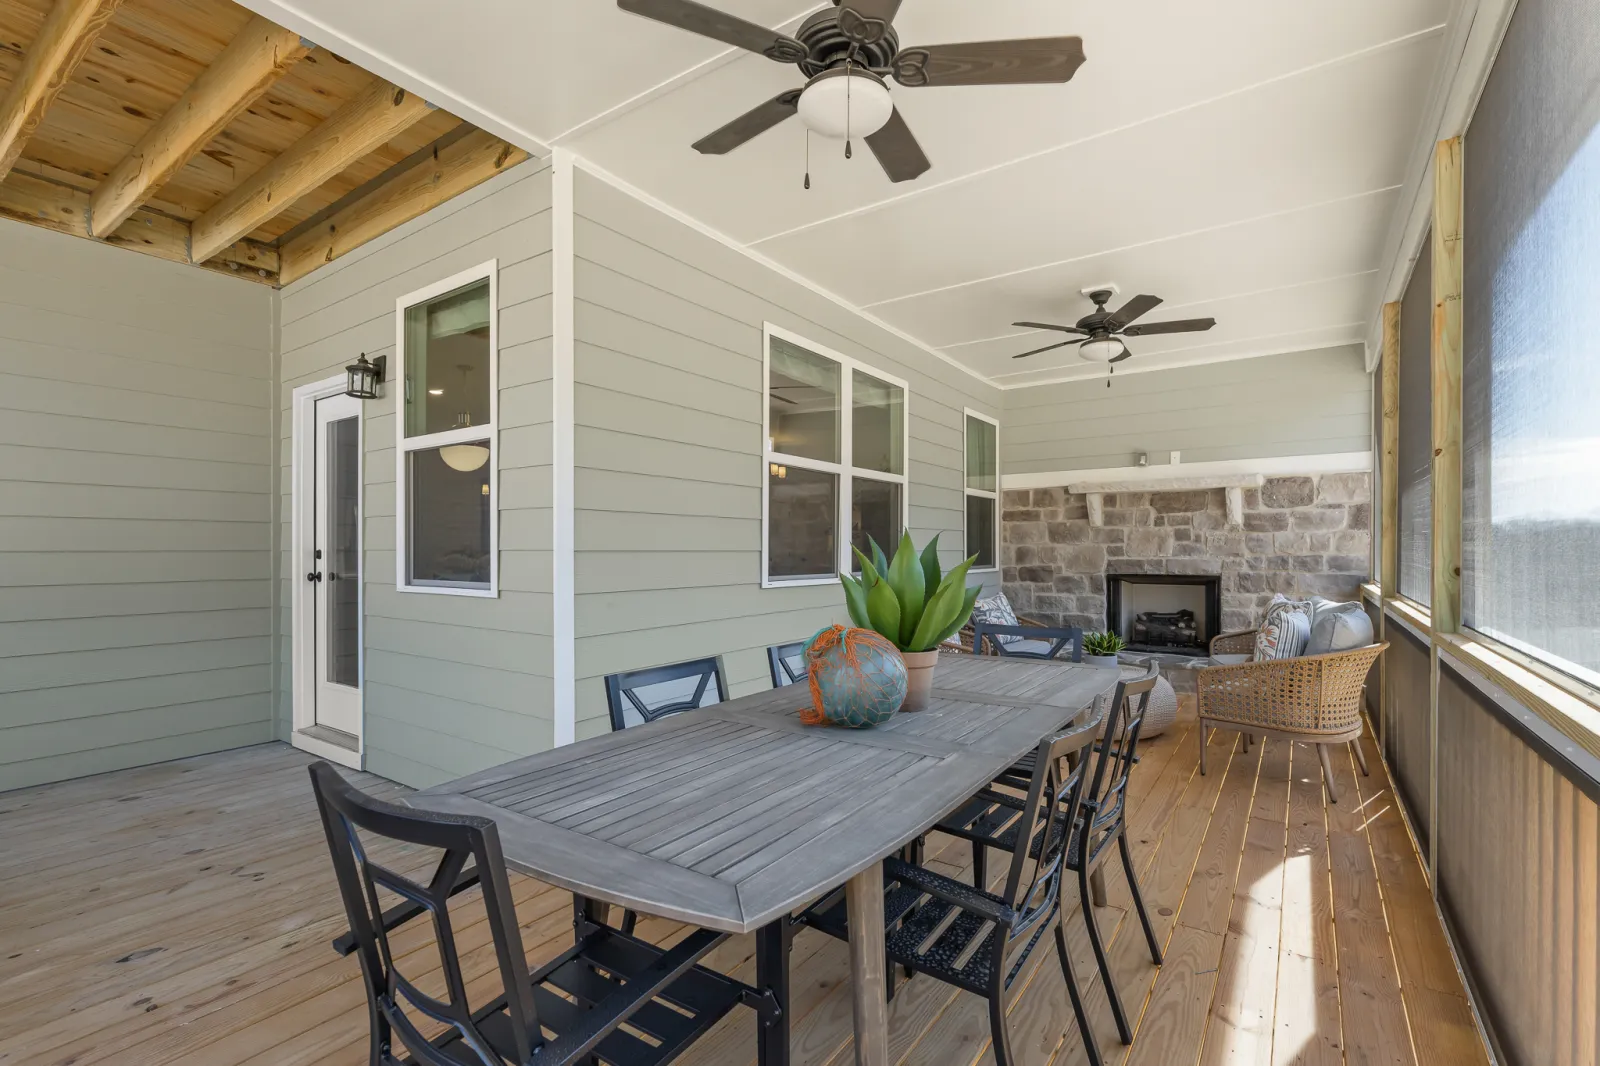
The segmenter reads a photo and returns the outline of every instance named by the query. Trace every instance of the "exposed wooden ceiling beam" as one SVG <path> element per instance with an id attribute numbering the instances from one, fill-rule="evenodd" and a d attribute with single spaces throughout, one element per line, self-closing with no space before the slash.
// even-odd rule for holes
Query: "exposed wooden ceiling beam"
<path id="1" fill-rule="evenodd" d="M 205 261 L 266 222 L 300 198 L 426 116 L 432 109 L 425 101 L 380 79 L 285 151 L 255 175 L 245 181 L 192 223 L 191 253 L 195 262 Z"/>
<path id="2" fill-rule="evenodd" d="M 10 172 L 52 101 L 67 82 L 96 37 L 113 15 L 121 0 L 56 0 L 28 48 L 15 78 L 0 106 L 0 182 Z"/>
<path id="3" fill-rule="evenodd" d="M 479 129 L 462 136 L 448 137 L 423 161 L 400 168 L 392 177 L 306 231 L 291 237 L 280 246 L 279 283 L 287 284 L 527 159 L 529 153 Z"/>
<path id="4" fill-rule="evenodd" d="M 90 237 L 87 224 L 90 196 L 89 191 L 41 177 L 19 167 L 0 186 L 0 216 L 79 237 Z M 101 241 L 179 263 L 189 264 L 189 225 L 182 220 L 140 207 L 125 225 Z M 227 247 L 200 266 L 265 284 L 277 284 L 279 254 L 273 246 L 243 239 Z"/>
<path id="5" fill-rule="evenodd" d="M 89 229 L 95 236 L 109 235 L 275 81 L 311 50 L 313 44 L 257 15 L 243 29 L 172 107 L 157 121 L 99 185 L 90 201 Z"/>

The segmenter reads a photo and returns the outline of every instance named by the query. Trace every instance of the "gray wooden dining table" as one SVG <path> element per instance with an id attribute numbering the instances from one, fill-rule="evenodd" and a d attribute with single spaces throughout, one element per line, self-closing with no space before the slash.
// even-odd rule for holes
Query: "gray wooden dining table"
<path id="1" fill-rule="evenodd" d="M 506 862 L 514 869 L 593 901 L 731 933 L 757 932 L 757 988 L 772 995 L 782 1009 L 758 1034 L 762 1066 L 782 1066 L 789 1061 L 788 952 L 792 911 L 844 885 L 848 905 L 856 1059 L 861 1066 L 888 1066 L 882 859 L 905 847 L 1050 733 L 1081 717 L 1119 680 L 1116 668 L 946 654 L 939 659 L 929 708 L 864 730 L 806 726 L 797 714 L 810 695 L 804 686 L 777 688 L 510 762 L 407 797 L 418 808 L 488 816 L 496 821 Z"/>

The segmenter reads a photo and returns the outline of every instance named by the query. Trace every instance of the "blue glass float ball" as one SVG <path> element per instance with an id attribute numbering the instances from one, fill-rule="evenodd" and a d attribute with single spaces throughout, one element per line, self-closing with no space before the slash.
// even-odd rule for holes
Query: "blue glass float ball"
<path id="1" fill-rule="evenodd" d="M 818 632 L 807 644 L 805 654 L 815 713 L 828 723 L 849 728 L 865 728 L 886 722 L 900 709 L 907 691 L 907 674 L 904 661 L 895 646 L 879 634 L 865 629 L 833 626 Z"/>

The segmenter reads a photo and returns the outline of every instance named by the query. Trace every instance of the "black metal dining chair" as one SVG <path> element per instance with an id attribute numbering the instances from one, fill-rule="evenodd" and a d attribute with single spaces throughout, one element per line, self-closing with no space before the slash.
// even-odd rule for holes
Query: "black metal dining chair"
<path id="1" fill-rule="evenodd" d="M 350 931 L 345 947 L 359 959 L 370 1019 L 370 1066 L 493 1066 L 603 1062 L 612 1066 L 664 1066 L 742 1002 L 770 1015 L 774 1003 L 748 986 L 697 963 L 728 936 L 704 929 L 692 932 L 669 949 L 655 946 L 606 925 L 595 903 L 575 896 L 574 947 L 529 972 L 495 822 L 485 817 L 417 811 L 373 799 L 349 783 L 327 762 L 316 762 L 309 769 Z M 477 1005 L 470 1001 L 449 899 L 474 886 L 480 889 L 493 949 L 498 994 Z M 380 838 L 443 853 L 436 871 L 425 884 L 372 860 L 366 841 Z M 392 930 L 426 913 L 436 949 L 399 954 L 389 938 Z M 443 985 L 444 999 L 423 991 L 416 979 L 438 966 L 442 971 L 427 982 Z M 399 904 L 383 910 L 379 893 L 400 899 Z"/>
<path id="2" fill-rule="evenodd" d="M 788 644 L 769 646 L 767 652 L 769 667 L 774 688 L 784 687 L 804 681 L 807 677 L 807 665 L 804 658 L 805 642 L 796 642 Z"/>
<path id="3" fill-rule="evenodd" d="M 1127 1045 L 1134 1037 L 1111 973 L 1105 947 L 1095 916 L 1091 879 L 1110 854 L 1110 845 L 1115 842 L 1154 965 L 1162 965 L 1163 954 L 1143 901 L 1126 835 L 1126 804 L 1129 775 L 1137 760 L 1137 741 L 1150 695 L 1159 676 L 1159 666 L 1152 660 L 1143 675 L 1121 680 L 1106 706 L 1104 716 L 1097 716 L 1088 728 L 1100 734 L 1090 749 L 1090 758 L 1080 761 L 1079 773 L 1087 761 L 1086 783 L 1078 802 L 1060 807 L 1057 817 L 1064 827 L 1070 824 L 1071 841 L 1064 866 L 1077 874 L 1083 917 L 1120 1038 Z M 985 848 L 1014 852 L 1017 842 L 1015 818 L 1006 819 L 1003 805 L 988 808 L 985 792 L 939 825 L 941 831 L 972 841 L 975 883 L 983 884 Z M 1018 788 L 1022 785 L 1015 765 L 996 784 Z M 1091 1062 L 1099 1063 L 1098 1049 L 1092 1049 Z"/>
<path id="4" fill-rule="evenodd" d="M 979 622 L 974 624 L 973 647 L 975 654 L 993 654 L 1010 657 L 1040 660 L 1061 659 L 1063 650 L 1071 645 L 1071 654 L 1062 661 L 1082 662 L 1083 630 L 1076 627 L 1052 627 L 992 624 Z M 1003 640 L 999 638 L 1018 638 L 1014 640 Z"/>
<path id="5" fill-rule="evenodd" d="M 608 705 L 613 728 L 617 730 L 654 721 L 684 711 L 717 704 L 728 700 L 728 690 L 720 656 L 608 675 L 605 680 Z"/>
<path id="6" fill-rule="evenodd" d="M 1037 771 L 1024 798 L 987 788 L 966 805 L 1011 832 L 1011 862 L 1002 892 L 989 892 L 986 885 L 969 885 L 899 856 L 884 860 L 886 945 L 889 962 L 987 998 L 996 1066 L 1014 1066 L 1005 1012 L 1007 996 L 1029 956 L 1047 932 L 1054 932 L 1058 957 L 1083 1040 L 1096 1066 L 1101 1063 L 1061 928 L 1060 891 L 1070 837 L 1068 824 L 1058 813 L 1079 806 L 1083 787 L 1082 759 L 1072 768 L 1067 757 L 1092 743 L 1098 721 L 1042 740 L 1035 753 Z M 848 940 L 848 910 L 840 889 L 804 911 L 800 920 L 832 936 Z"/>

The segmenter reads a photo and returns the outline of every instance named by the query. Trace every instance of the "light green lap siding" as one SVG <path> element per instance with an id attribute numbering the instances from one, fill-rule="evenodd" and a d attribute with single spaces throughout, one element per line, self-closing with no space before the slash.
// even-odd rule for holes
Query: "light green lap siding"
<path id="1" fill-rule="evenodd" d="M 767 321 L 909 382 L 909 497 L 912 534 L 919 544 L 939 532 L 946 566 L 960 560 L 963 534 L 962 449 L 963 407 L 999 415 L 1001 393 L 772 270 L 579 170 L 575 182 L 575 344 L 577 732 L 580 738 L 609 730 L 602 680 L 610 672 L 721 654 L 735 695 L 769 687 L 765 646 L 801 639 L 843 616 L 838 586 L 760 589 L 762 462 L 762 329 Z"/>
<path id="2" fill-rule="evenodd" d="M 8 221 L 0 221 L 0 791 L 263 741 L 272 737 L 271 515 L 273 499 L 272 294 L 269 289 Z"/>
<path id="3" fill-rule="evenodd" d="M 1371 387 L 1360 346 L 1355 345 L 1134 374 L 1115 374 L 1108 390 L 1104 377 L 1008 391 L 1001 445 L 1003 473 L 1019 474 L 1134 465 L 1138 453 L 1148 453 L 1152 464 L 1167 463 L 1170 450 L 1182 451 L 1182 463 L 1362 451 L 1370 449 Z"/>
<path id="4" fill-rule="evenodd" d="M 342 372 L 358 352 L 388 356 L 394 373 L 395 299 L 492 258 L 499 262 L 499 597 L 494 599 L 401 593 L 395 589 L 395 381 L 365 410 L 365 751 L 369 771 L 421 787 L 551 746 L 553 741 L 550 570 L 551 275 L 550 172 L 532 161 L 470 191 L 283 290 L 281 312 L 280 464 L 288 493 L 292 389 Z M 289 615 L 284 607 L 278 663 L 278 733 L 286 737 L 290 724 Z M 282 495 L 279 515 L 280 603 L 289 603 L 288 583 L 302 571 L 288 558 L 290 499 Z"/>

